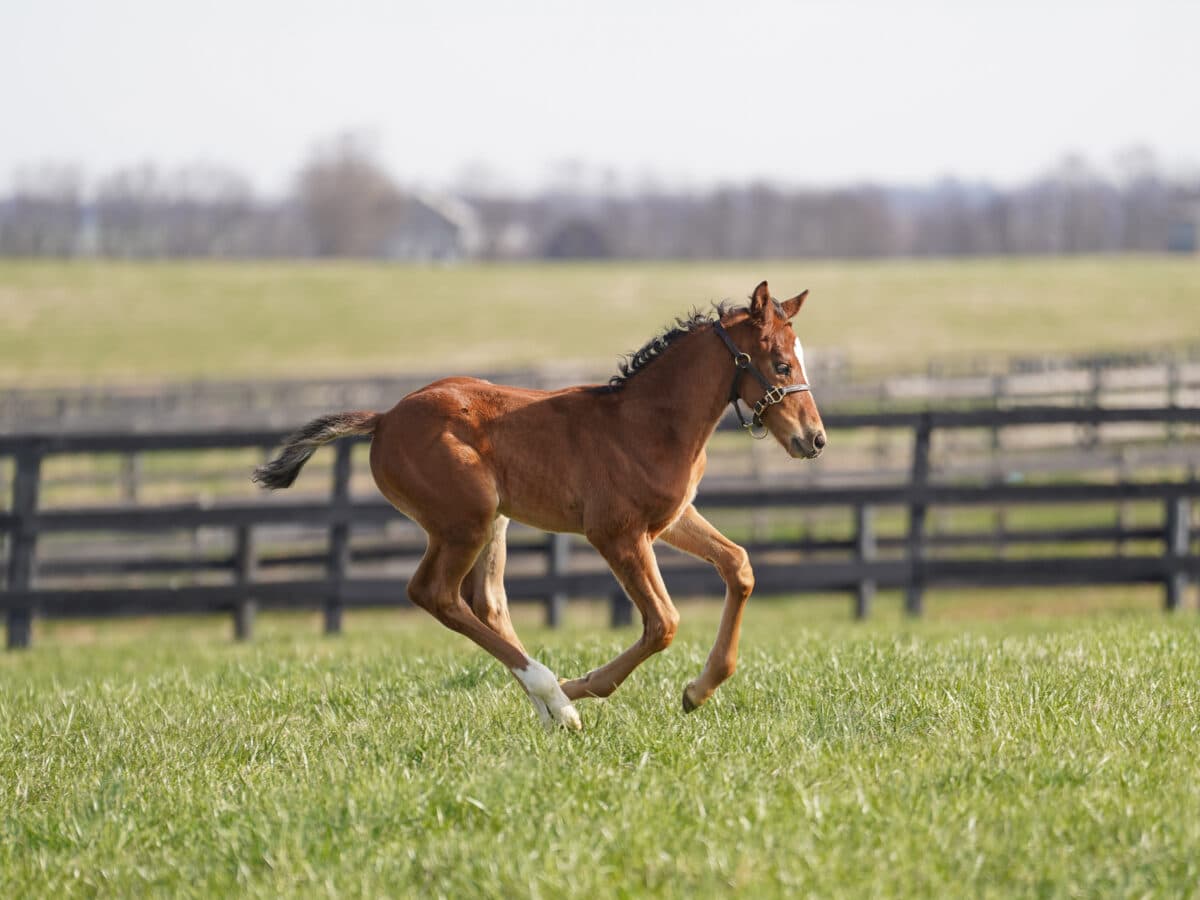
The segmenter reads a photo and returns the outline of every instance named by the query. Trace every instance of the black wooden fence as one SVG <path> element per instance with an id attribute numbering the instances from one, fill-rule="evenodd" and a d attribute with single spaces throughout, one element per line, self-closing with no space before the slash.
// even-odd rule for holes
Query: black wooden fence
<path id="1" fill-rule="evenodd" d="M 1156 583 L 1164 586 L 1166 609 L 1177 609 L 1200 567 L 1191 529 L 1191 504 L 1200 494 L 1200 480 L 1169 480 L 1027 484 L 944 484 L 931 477 L 930 454 L 936 432 L 951 429 L 1003 429 L 1051 425 L 1102 426 L 1119 423 L 1200 424 L 1199 408 L 1134 409 L 1031 407 L 1018 409 L 829 415 L 825 421 L 832 436 L 863 427 L 908 429 L 912 436 L 911 477 L 907 483 L 893 485 L 796 487 L 760 485 L 703 490 L 696 503 L 701 509 L 838 508 L 853 512 L 854 532 L 850 540 L 782 540 L 752 545 L 758 594 L 847 593 L 852 596 L 857 616 L 866 616 L 878 588 L 904 589 L 907 612 L 921 615 L 925 589 L 935 587 Z M 8 533 L 7 579 L 0 606 L 6 612 L 8 647 L 28 646 L 34 614 L 61 617 L 230 612 L 238 638 L 249 638 L 258 608 L 321 608 L 327 632 L 339 632 L 346 607 L 406 604 L 403 584 L 394 578 L 351 578 L 351 526 L 386 522 L 400 516 L 380 500 L 355 500 L 350 493 L 353 441 L 337 443 L 332 492 L 327 500 L 290 502 L 281 497 L 221 505 L 182 504 L 42 510 L 37 503 L 42 461 L 53 454 L 131 453 L 273 446 L 283 435 L 277 431 L 217 431 L 189 433 L 31 435 L 0 437 L 0 455 L 16 458 L 11 507 L 0 515 L 0 534 Z M 36 584 L 38 538 L 53 533 L 147 533 L 197 527 L 230 529 L 235 537 L 231 557 L 213 562 L 176 562 L 179 568 L 215 567 L 229 572 L 228 583 L 177 587 L 43 587 Z M 929 510 L 940 507 L 1000 507 L 1054 504 L 1118 506 L 1132 502 L 1155 502 L 1164 509 L 1159 527 L 1096 526 L 1008 531 L 1001 544 L 1050 544 L 1055 555 L 1007 558 L 1004 552 L 963 556 L 960 551 L 995 545 L 995 533 L 928 534 Z M 571 537 L 552 534 L 534 545 L 522 544 L 517 552 L 541 556 L 545 563 L 542 573 L 507 578 L 510 599 L 545 603 L 548 623 L 557 624 L 569 597 L 611 596 L 614 625 L 630 621 L 630 607 L 608 573 L 593 565 L 575 565 Z M 269 559 L 256 550 L 257 527 L 300 523 L 328 530 L 321 578 L 274 580 L 261 578 L 265 563 L 295 562 L 298 558 Z M 679 596 L 720 594 L 723 586 L 710 568 L 691 564 L 663 566 L 667 586 Z M 876 513 L 895 508 L 908 513 L 904 535 L 877 536 Z M 1153 541 L 1160 548 L 1153 553 L 1094 552 L 1095 542 Z M 384 555 L 419 555 L 419 546 L 385 547 Z M 1092 552 L 1057 553 L 1071 544 L 1092 544 Z M 119 560 L 106 570 L 136 570 L 140 563 Z M 96 573 L 106 569 L 102 560 L 91 564 Z M 950 555 L 932 555 L 930 550 L 952 550 Z"/>

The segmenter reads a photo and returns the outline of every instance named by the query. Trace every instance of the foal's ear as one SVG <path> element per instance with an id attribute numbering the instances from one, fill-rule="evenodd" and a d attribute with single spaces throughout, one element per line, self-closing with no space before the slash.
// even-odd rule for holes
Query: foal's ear
<path id="1" fill-rule="evenodd" d="M 758 284 L 751 296 L 750 311 L 753 316 L 757 318 L 762 318 L 770 306 L 771 300 L 768 284 L 765 280 Z"/>
<path id="2" fill-rule="evenodd" d="M 797 314 L 809 293 L 807 289 L 796 296 L 784 301 L 780 304 L 787 319 L 791 319 Z"/>

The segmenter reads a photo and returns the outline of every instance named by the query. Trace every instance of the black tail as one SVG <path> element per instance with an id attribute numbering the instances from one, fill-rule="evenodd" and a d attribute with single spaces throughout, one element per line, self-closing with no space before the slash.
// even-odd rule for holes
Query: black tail
<path id="1" fill-rule="evenodd" d="M 342 437 L 373 433 L 380 415 L 373 412 L 358 411 L 331 414 L 316 419 L 308 423 L 284 441 L 283 449 L 275 458 L 255 469 L 251 479 L 265 488 L 274 490 L 288 487 L 292 485 L 301 469 L 319 446 Z"/>

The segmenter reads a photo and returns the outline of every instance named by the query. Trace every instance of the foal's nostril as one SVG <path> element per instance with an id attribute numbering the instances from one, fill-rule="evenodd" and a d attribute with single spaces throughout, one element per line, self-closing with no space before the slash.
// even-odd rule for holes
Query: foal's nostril
<path id="1" fill-rule="evenodd" d="M 813 439 L 813 444 L 816 449 L 821 450 L 826 446 L 827 441 L 825 433 L 821 432 L 816 435 Z"/>

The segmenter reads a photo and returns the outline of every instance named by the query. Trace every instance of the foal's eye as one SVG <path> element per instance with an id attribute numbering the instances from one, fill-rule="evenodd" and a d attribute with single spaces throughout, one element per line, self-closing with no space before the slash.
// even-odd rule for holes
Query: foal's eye
<path id="1" fill-rule="evenodd" d="M 778 374 L 786 376 L 790 374 L 791 368 L 789 364 L 783 363 L 777 363 L 775 366 L 775 370 Z"/>

